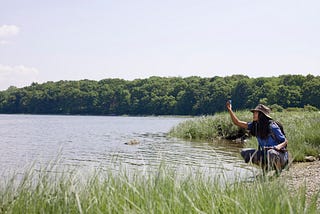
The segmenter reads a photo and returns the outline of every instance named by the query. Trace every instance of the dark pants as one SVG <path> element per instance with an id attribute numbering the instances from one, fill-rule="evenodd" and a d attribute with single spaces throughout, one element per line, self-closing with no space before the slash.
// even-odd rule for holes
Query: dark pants
<path id="1" fill-rule="evenodd" d="M 246 163 L 251 162 L 262 167 L 263 169 L 270 170 L 275 169 L 278 171 L 280 171 L 287 166 L 288 162 L 288 154 L 287 152 L 283 152 L 277 151 L 273 149 L 265 150 L 259 150 L 251 148 L 246 148 L 241 150 L 241 155 L 244 159 Z"/>
<path id="2" fill-rule="evenodd" d="M 246 148 L 241 150 L 241 155 L 244 159 L 246 163 L 252 162 L 253 163 L 259 165 L 265 165 L 267 163 L 265 151 L 255 149 L 251 148 Z"/>

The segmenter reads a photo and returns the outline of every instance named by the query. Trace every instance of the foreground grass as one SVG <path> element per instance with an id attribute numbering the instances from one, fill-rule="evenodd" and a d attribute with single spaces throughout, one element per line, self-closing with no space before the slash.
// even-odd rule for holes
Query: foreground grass
<path id="1" fill-rule="evenodd" d="M 285 111 L 283 112 L 276 112 L 271 115 L 274 119 L 279 121 L 283 124 L 285 132 L 289 142 L 288 148 L 294 161 L 303 161 L 305 156 L 313 155 L 317 157 L 320 153 L 320 112 L 296 111 Z M 243 136 L 246 132 L 246 130 L 240 129 L 232 123 L 231 119 L 228 113 L 220 113 L 213 116 L 200 117 L 195 119 L 189 120 L 182 123 L 172 129 L 169 134 L 172 136 L 186 139 L 203 140 L 211 140 L 217 138 L 235 139 L 235 138 Z M 247 121 L 252 121 L 252 113 L 248 111 L 240 111 L 236 113 L 240 120 Z M 250 138 L 244 147 L 250 147 L 257 148 L 257 142 L 255 138 Z"/>
<path id="2" fill-rule="evenodd" d="M 297 194 L 290 194 L 284 182 L 277 180 L 257 180 L 253 182 L 238 182 L 234 183 L 222 182 L 217 179 L 211 179 L 201 173 L 185 175 L 182 177 L 172 170 L 161 165 L 157 172 L 146 175 L 139 173 L 127 174 L 125 170 L 114 173 L 110 171 L 100 171 L 86 177 L 78 172 L 57 174 L 44 170 L 37 172 L 32 169 L 28 170 L 21 179 L 14 177 L 0 184 L 0 213 L 7 213 L 317 213 L 316 202 L 318 196 L 314 195 L 312 201 L 307 204 L 305 196 L 305 188 L 301 188 Z"/>

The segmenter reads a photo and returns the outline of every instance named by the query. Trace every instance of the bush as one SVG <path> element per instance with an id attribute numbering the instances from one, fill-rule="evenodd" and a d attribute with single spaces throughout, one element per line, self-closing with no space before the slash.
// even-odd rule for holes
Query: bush
<path id="1" fill-rule="evenodd" d="M 320 110 L 315 107 L 311 105 L 305 105 L 304 108 L 305 111 L 318 111 Z"/>
<path id="2" fill-rule="evenodd" d="M 272 104 L 274 105 L 270 105 L 270 107 L 273 113 L 274 112 L 282 112 L 284 110 L 283 107 L 277 104 Z"/>

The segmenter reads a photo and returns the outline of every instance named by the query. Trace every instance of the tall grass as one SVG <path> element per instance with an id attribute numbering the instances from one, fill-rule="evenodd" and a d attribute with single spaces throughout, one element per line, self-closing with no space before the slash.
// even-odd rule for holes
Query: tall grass
<path id="1" fill-rule="evenodd" d="M 288 148 L 295 161 L 303 161 L 305 156 L 311 155 L 317 157 L 320 153 L 320 112 L 298 111 L 284 111 L 282 112 L 276 112 L 271 115 L 274 119 L 279 121 L 283 124 L 285 132 L 289 142 Z M 209 140 L 217 138 L 235 139 L 244 135 L 246 131 L 235 126 L 232 122 L 229 115 L 226 111 L 225 113 L 221 113 L 211 116 L 201 117 L 186 121 L 179 124 L 171 130 L 169 134 L 172 136 L 186 139 L 201 140 Z M 241 121 L 252 121 L 252 113 L 248 111 L 240 111 L 235 113 Z M 257 142 L 255 138 L 250 138 L 244 147 L 257 147 Z"/>
<path id="2" fill-rule="evenodd" d="M 217 138 L 235 138 L 241 136 L 245 134 L 245 130 L 239 128 L 233 124 L 228 113 L 218 113 L 213 116 L 204 116 L 184 121 L 179 124 L 170 130 L 169 135 L 175 137 L 186 139 L 195 140 L 211 140 Z M 238 111 L 240 112 L 236 112 L 237 116 L 243 120 L 248 121 L 252 120 L 252 116 L 248 113 L 243 111 Z"/>
<path id="3" fill-rule="evenodd" d="M 211 179 L 201 173 L 193 174 L 187 174 L 182 177 L 168 167 L 162 166 L 156 172 L 146 175 L 138 172 L 129 175 L 124 169 L 119 172 L 105 171 L 97 171 L 91 175 L 87 175 L 85 180 L 80 172 L 64 173 L 58 176 L 44 170 L 40 172 L 32 170 L 26 171 L 25 176 L 17 183 L 15 177 L 0 185 L 0 213 L 7 213 L 123 213 L 247 213 L 317 213 L 316 202 L 318 196 L 315 195 L 310 203 L 306 203 L 305 188 L 301 188 L 297 194 L 290 194 L 285 183 L 278 180 L 258 180 L 249 183 L 241 182 L 231 183 L 225 182 L 221 183 L 216 179 Z"/>

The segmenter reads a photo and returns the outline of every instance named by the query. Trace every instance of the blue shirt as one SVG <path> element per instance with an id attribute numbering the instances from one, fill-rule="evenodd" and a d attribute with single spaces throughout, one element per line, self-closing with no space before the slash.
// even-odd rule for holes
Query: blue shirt
<path id="1" fill-rule="evenodd" d="M 271 133 L 270 133 L 266 139 L 262 139 L 259 137 L 257 137 L 258 142 L 259 146 L 263 148 L 264 147 L 266 146 L 269 147 L 275 146 L 285 141 L 286 139 L 283 133 L 282 133 L 280 128 L 276 123 L 272 122 L 271 124 L 270 122 L 270 128 L 273 135 L 273 137 Z M 250 130 L 252 128 L 253 122 L 248 122 L 248 130 Z"/>

